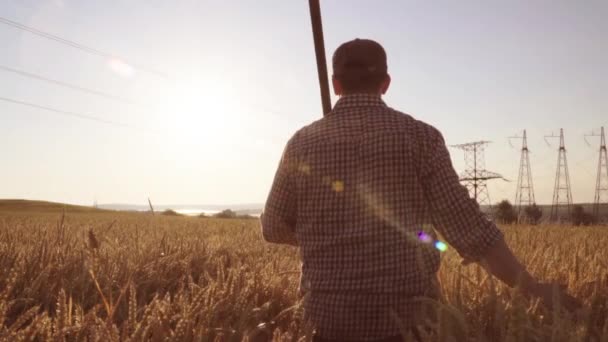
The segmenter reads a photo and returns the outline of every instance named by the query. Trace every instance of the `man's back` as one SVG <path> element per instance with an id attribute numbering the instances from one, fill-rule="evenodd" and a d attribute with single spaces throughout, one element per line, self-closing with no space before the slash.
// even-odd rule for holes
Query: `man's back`
<path id="1" fill-rule="evenodd" d="M 305 302 L 307 312 L 324 336 L 334 338 L 354 337 L 369 339 L 385 337 L 387 332 L 398 334 L 398 326 L 393 318 L 395 314 L 405 320 L 406 325 L 414 324 L 413 317 L 418 310 L 412 298 L 419 296 L 430 296 L 434 286 L 434 278 L 439 266 L 439 253 L 432 244 L 419 239 L 423 230 L 432 235 L 425 224 L 432 223 L 465 258 L 476 260 L 502 236 L 497 228 L 480 213 L 477 204 L 468 198 L 468 193 L 459 183 L 441 134 L 434 128 L 386 106 L 378 95 L 355 94 L 342 97 L 329 115 L 297 132 L 287 145 L 268 200 L 262 221 L 264 237 L 270 242 L 289 243 L 300 246 L 302 259 L 301 290 L 308 295 Z"/>
<path id="2" fill-rule="evenodd" d="M 422 158 L 428 155 L 434 129 L 386 106 L 376 95 L 354 95 L 342 98 L 328 116 L 300 130 L 293 140 L 293 151 L 287 158 L 297 161 L 299 171 L 295 178 L 298 203 L 295 232 L 301 248 L 303 264 L 303 288 L 308 290 L 329 291 L 361 291 L 377 293 L 399 293 L 409 295 L 419 295 L 428 287 L 431 277 L 437 270 L 439 262 L 438 252 L 429 245 L 420 244 L 417 235 L 424 223 L 428 223 L 428 210 L 420 177 L 422 173 Z M 413 263 L 418 253 L 424 254 L 420 263 Z M 420 267 L 413 271 L 412 266 Z"/>

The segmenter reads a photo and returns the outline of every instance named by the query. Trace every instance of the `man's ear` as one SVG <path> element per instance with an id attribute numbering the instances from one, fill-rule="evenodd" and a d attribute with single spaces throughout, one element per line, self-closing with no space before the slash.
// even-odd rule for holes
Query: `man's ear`
<path id="1" fill-rule="evenodd" d="M 341 84 L 339 80 L 333 75 L 332 76 L 332 82 L 334 93 L 335 95 L 340 96 L 342 95 L 343 91 L 342 85 Z"/>
<path id="2" fill-rule="evenodd" d="M 381 93 L 382 95 L 386 94 L 386 93 L 390 86 L 391 80 L 391 78 L 389 74 L 387 74 L 383 82 L 382 81 L 381 89 Z"/>

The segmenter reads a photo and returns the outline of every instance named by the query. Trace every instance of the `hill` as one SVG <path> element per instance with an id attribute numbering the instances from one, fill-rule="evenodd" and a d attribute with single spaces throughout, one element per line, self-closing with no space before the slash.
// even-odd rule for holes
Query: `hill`
<path id="1" fill-rule="evenodd" d="M 154 211 L 161 211 L 169 209 L 178 211 L 187 210 L 214 211 L 219 212 L 226 209 L 230 209 L 240 214 L 257 214 L 262 211 L 264 204 L 262 203 L 218 204 L 161 204 L 153 203 Z M 140 204 L 102 203 L 97 207 L 104 209 L 126 211 L 145 211 L 149 210 L 149 204 Z"/>
<path id="2" fill-rule="evenodd" d="M 64 211 L 72 213 L 78 212 L 78 213 L 111 212 L 110 210 L 99 209 L 91 207 L 44 201 L 17 199 L 0 199 L 0 212 L 45 212 L 43 213 L 52 212 L 60 213 Z"/>

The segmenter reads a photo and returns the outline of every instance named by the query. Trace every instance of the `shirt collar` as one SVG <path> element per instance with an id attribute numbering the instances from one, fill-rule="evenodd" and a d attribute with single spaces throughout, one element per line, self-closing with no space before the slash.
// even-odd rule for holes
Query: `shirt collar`
<path id="1" fill-rule="evenodd" d="M 343 109 L 357 107 L 385 107 L 387 106 L 383 100 L 382 100 L 380 95 L 378 95 L 359 93 L 361 94 L 354 94 L 344 95 L 339 98 L 330 114 L 337 112 L 339 112 Z"/>

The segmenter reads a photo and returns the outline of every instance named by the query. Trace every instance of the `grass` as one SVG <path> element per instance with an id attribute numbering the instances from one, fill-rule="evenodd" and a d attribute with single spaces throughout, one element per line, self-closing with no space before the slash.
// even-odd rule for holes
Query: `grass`
<path id="1" fill-rule="evenodd" d="M 257 220 L 222 219 L 136 214 L 109 214 L 105 212 L 70 212 L 65 216 L 56 212 L 43 212 L 35 215 L 3 211 L 0 215 L 0 341 L 37 340 L 225 341 L 308 340 L 311 330 L 303 321 L 297 293 L 299 263 L 297 250 L 291 247 L 271 245 L 262 241 Z M 559 280 L 586 304 L 586 309 L 576 315 L 548 311 L 537 301 L 529 301 L 495 281 L 477 266 L 460 267 L 460 260 L 452 250 L 444 253 L 439 277 L 443 300 L 435 305 L 441 314 L 439 323 L 432 326 L 433 337 L 445 341 L 466 339 L 478 341 L 608 341 L 608 231 L 607 227 L 511 226 L 503 228 L 510 244 L 532 273 L 544 280 Z"/>

